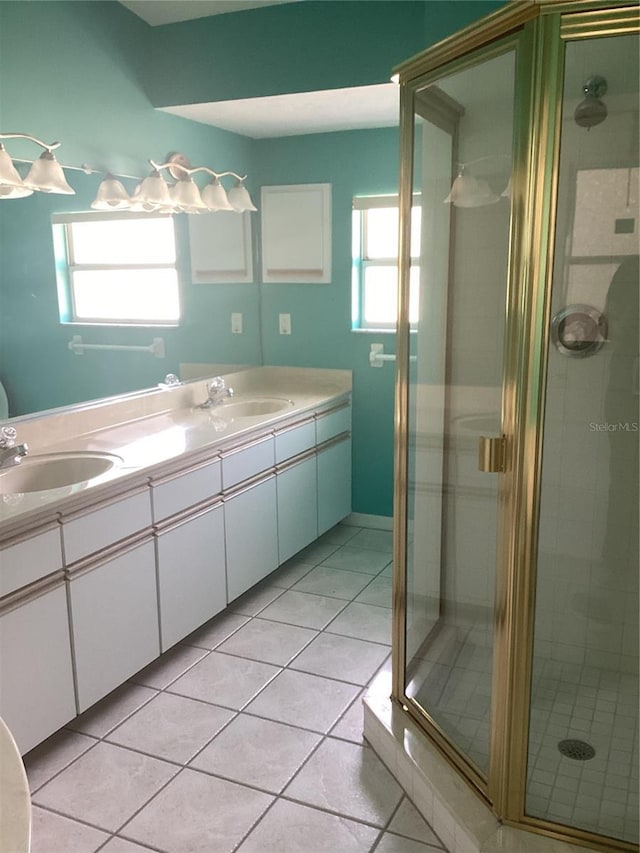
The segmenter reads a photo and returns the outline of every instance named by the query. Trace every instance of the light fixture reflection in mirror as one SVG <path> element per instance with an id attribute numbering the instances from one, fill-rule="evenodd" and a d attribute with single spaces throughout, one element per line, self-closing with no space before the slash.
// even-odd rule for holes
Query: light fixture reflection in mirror
<path id="1" fill-rule="evenodd" d="M 91 204 L 91 208 L 97 210 L 114 210 L 127 209 L 131 208 L 132 201 L 122 182 L 109 173 L 106 176 L 99 185 L 96 197 Z"/>
<path id="2" fill-rule="evenodd" d="M 0 133 L 0 139 L 24 139 L 35 143 L 45 150 L 37 160 L 31 161 L 31 166 L 27 175 L 23 180 L 14 165 L 4 146 L 0 146 L 0 199 L 18 198 L 31 194 L 34 190 L 47 193 L 70 195 L 75 195 L 75 191 L 66 180 L 62 166 L 58 162 L 52 151 L 60 146 L 60 142 L 46 143 L 29 134 L 15 133 Z M 22 192 L 15 192 L 11 190 L 22 190 Z"/>
<path id="3" fill-rule="evenodd" d="M 468 208 L 480 207 L 496 203 L 502 198 L 510 198 L 511 192 L 511 176 L 504 190 L 499 194 L 493 191 L 487 179 L 479 178 L 467 173 L 467 168 L 483 161 L 510 159 L 507 155 L 497 154 L 484 156 L 464 163 L 459 164 L 459 172 L 452 185 L 449 193 L 443 202 L 447 204 L 451 204 L 455 207 Z"/>

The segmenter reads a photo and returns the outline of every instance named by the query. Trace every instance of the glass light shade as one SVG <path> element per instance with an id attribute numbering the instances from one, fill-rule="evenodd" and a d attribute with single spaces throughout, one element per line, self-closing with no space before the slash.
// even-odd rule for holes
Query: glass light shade
<path id="1" fill-rule="evenodd" d="M 233 209 L 238 212 L 251 211 L 257 211 L 243 182 L 239 181 L 228 193 L 228 199 Z"/>
<path id="2" fill-rule="evenodd" d="M 4 185 L 0 184 L 0 200 L 26 197 L 33 194 L 33 190 L 25 186 L 19 187 Z"/>
<path id="3" fill-rule="evenodd" d="M 0 144 L 0 186 L 15 187 L 24 188 L 25 184 L 14 166 L 12 161 L 8 153 L 2 144 Z"/>
<path id="4" fill-rule="evenodd" d="M 154 210 L 158 205 L 172 207 L 173 203 L 168 186 L 164 178 L 158 171 L 154 171 L 141 182 L 136 189 L 132 198 L 132 202 L 141 204 L 144 210 Z"/>
<path id="5" fill-rule="evenodd" d="M 202 189 L 201 197 L 208 210 L 215 211 L 227 210 L 230 211 L 234 210 L 229 201 L 226 191 L 218 178 L 215 178 Z"/>
<path id="6" fill-rule="evenodd" d="M 199 189 L 191 177 L 179 179 L 171 188 L 170 193 L 171 199 L 178 209 L 184 212 L 191 212 L 207 210 L 207 206 L 201 197 Z"/>
<path id="7" fill-rule="evenodd" d="M 131 206 L 131 200 L 123 184 L 112 175 L 108 174 L 100 184 L 97 191 L 96 197 L 91 204 L 92 209 L 100 210 L 129 209 Z"/>
<path id="8" fill-rule="evenodd" d="M 454 181 L 449 195 L 444 199 L 444 203 L 451 203 L 456 207 L 469 208 L 483 206 L 492 204 L 498 201 L 500 197 L 492 192 L 487 181 L 483 179 L 478 179 L 460 172 Z"/>
<path id="9" fill-rule="evenodd" d="M 76 192 L 67 182 L 62 168 L 51 151 L 45 151 L 32 165 L 28 174 L 24 180 L 24 184 L 28 187 L 43 192 L 58 194 L 72 195 Z"/>

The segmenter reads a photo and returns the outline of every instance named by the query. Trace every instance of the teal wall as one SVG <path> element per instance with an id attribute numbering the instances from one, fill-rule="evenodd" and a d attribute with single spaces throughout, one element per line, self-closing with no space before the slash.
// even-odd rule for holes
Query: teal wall
<path id="1" fill-rule="evenodd" d="M 398 128 L 301 136 L 262 141 L 257 147 L 256 168 L 263 184 L 332 183 L 332 238 L 333 266 L 331 284 L 267 284 L 262 287 L 263 336 L 265 361 L 269 363 L 349 369 L 353 370 L 353 506 L 359 512 L 383 515 L 392 515 L 393 417 L 393 364 L 377 370 L 369 367 L 368 354 L 371 341 L 387 341 L 387 351 L 393 351 L 394 336 L 351 332 L 351 206 L 354 195 L 388 194 L 398 191 Z M 280 336 L 278 330 L 278 314 L 282 312 L 291 314 L 292 335 Z"/>
<path id="2" fill-rule="evenodd" d="M 85 208 L 98 178 L 69 170 L 68 178 L 79 190 L 77 197 L 36 195 L 0 203 L 0 372 L 16 414 L 152 385 L 183 361 L 257 362 L 264 351 L 264 362 L 353 369 L 354 381 L 354 511 L 388 515 L 392 514 L 393 367 L 374 370 L 368 366 L 369 343 L 381 337 L 350 332 L 350 209 L 352 196 L 397 190 L 397 130 L 358 131 L 256 141 L 154 110 L 156 105 L 386 82 L 394 65 L 502 4 L 491 2 L 392 0 L 313 0 L 152 29 L 118 3 L 95 0 L 32 2 L 0 2 L 0 130 L 29 132 L 48 141 L 60 139 L 59 161 L 134 176 L 146 174 L 149 158 L 162 159 L 167 152 L 181 149 L 195 162 L 249 173 L 248 187 L 258 201 L 260 186 L 275 183 L 330 182 L 333 186 L 333 279 L 328 285 L 191 285 L 184 245 L 185 217 L 177 217 L 183 251 L 183 322 L 178 330 L 59 327 L 49 223 L 50 212 Z M 161 333 L 167 343 L 167 359 L 123 353 L 92 353 L 78 358 L 66 346 L 73 333 L 91 340 L 140 344 Z M 288 338 L 277 334 L 277 314 L 292 313 L 293 334 Z M 31 144 L 13 143 L 6 145 L 15 157 L 33 158 L 37 152 Z M 244 313 L 245 335 L 230 335 L 231 311 Z M 254 230 L 259 230 L 259 214 L 254 216 Z"/>

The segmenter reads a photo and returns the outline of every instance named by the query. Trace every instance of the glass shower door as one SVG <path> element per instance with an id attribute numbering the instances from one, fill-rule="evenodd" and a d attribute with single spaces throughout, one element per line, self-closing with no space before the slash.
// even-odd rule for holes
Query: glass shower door
<path id="1" fill-rule="evenodd" d="M 617 838 L 631 844 L 638 842 L 638 550 L 640 397 L 639 392 L 639 258 L 640 190 L 638 149 L 640 54 L 638 34 L 569 40 L 565 47 L 555 245 L 551 297 L 550 343 L 548 353 L 538 548 L 536 605 L 528 753 L 526 811 L 530 816 Z"/>
<path id="2" fill-rule="evenodd" d="M 413 175 L 414 209 L 421 214 L 420 251 L 413 247 L 411 255 L 419 255 L 419 318 L 412 331 L 408 392 L 408 473 L 405 668 L 405 696 L 426 714 L 432 727 L 482 779 L 488 776 L 490 734 L 498 493 L 502 450 L 501 425 L 504 338 L 510 227 L 510 189 L 515 65 L 515 51 L 497 48 L 473 65 L 424 85 L 416 91 Z M 483 443 L 483 471 L 479 470 L 479 446 L 482 437 L 493 439 Z"/>

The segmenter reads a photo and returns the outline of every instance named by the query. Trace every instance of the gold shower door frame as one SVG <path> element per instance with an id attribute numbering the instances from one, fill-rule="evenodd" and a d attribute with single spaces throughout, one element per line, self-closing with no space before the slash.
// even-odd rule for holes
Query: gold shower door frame
<path id="1" fill-rule="evenodd" d="M 516 0 L 506 7 L 411 59 L 396 69 L 401 89 L 400 114 L 400 244 L 395 409 L 393 611 L 393 700 L 427 733 L 446 758 L 504 823 L 607 851 L 635 851 L 638 846 L 524 814 L 525 798 L 542 450 L 552 271 L 564 69 L 564 48 L 566 41 L 639 32 L 638 2 L 593 2 L 589 0 Z M 516 106 L 512 175 L 512 191 L 502 406 L 502 432 L 506 437 L 506 470 L 498 475 L 498 533 L 489 772 L 486 779 L 454 748 L 441 728 L 405 690 L 406 656 L 408 479 L 409 377 L 409 286 L 415 94 L 422 87 L 446 75 L 466 69 L 510 49 L 516 49 Z"/>

